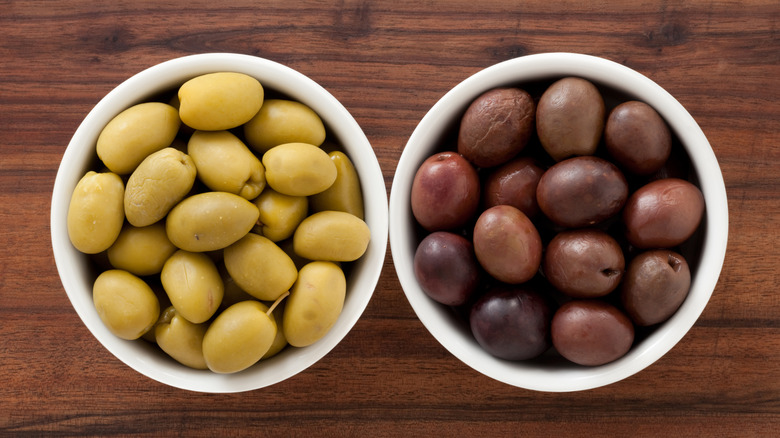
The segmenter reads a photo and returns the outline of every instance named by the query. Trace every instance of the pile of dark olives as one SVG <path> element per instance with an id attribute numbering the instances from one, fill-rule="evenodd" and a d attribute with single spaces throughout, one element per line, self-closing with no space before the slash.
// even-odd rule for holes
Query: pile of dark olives
<path id="1" fill-rule="evenodd" d="M 689 159 L 662 117 L 649 104 L 619 95 L 576 76 L 557 80 L 492 89 L 474 99 L 434 153 L 420 165 L 411 188 L 411 208 L 418 227 L 419 242 L 414 258 L 414 272 L 423 291 L 432 299 L 451 308 L 469 326 L 476 341 L 490 354 L 506 360 L 531 360 L 549 351 L 581 366 L 599 366 L 624 356 L 641 336 L 673 316 L 688 295 L 692 272 L 681 248 L 691 244 L 704 216 L 704 199 L 689 168 Z"/>

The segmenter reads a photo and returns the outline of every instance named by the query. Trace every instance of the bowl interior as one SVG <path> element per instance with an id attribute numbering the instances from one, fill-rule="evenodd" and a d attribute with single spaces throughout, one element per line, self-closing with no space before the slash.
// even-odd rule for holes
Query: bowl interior
<path id="1" fill-rule="evenodd" d="M 648 366 L 670 350 L 692 326 L 705 307 L 717 282 L 725 255 L 728 228 L 726 192 L 721 172 L 714 154 L 704 134 L 688 112 L 667 92 L 648 78 L 620 64 L 593 56 L 567 53 L 547 53 L 512 59 L 487 68 L 466 79 L 443 96 L 426 114 L 410 137 L 398 163 L 390 196 L 390 241 L 394 265 L 406 296 L 420 320 L 437 340 L 456 357 L 479 372 L 510 385 L 534 390 L 555 392 L 585 390 L 616 382 L 634 374 Z M 611 103 L 630 98 L 643 101 L 654 107 L 667 122 L 692 163 L 692 179 L 698 181 L 705 199 L 706 207 L 705 217 L 698 233 L 682 250 L 692 269 L 692 283 L 688 297 L 674 316 L 651 332 L 640 335 L 629 353 L 616 361 L 598 367 L 584 367 L 569 362 L 550 352 L 534 360 L 515 362 L 498 359 L 485 352 L 474 339 L 466 325 L 448 308 L 427 297 L 415 279 L 412 261 L 420 238 L 410 205 L 411 184 L 418 167 L 426 158 L 451 142 L 452 136 L 464 111 L 477 96 L 494 87 L 507 86 L 541 88 L 555 80 L 567 76 L 578 76 L 589 80 L 599 87 L 609 108 Z"/>
<path id="2" fill-rule="evenodd" d="M 201 392 L 236 392 L 262 388 L 291 377 L 312 365 L 333 349 L 355 324 L 370 300 L 380 275 L 386 253 L 388 226 L 387 194 L 380 167 L 368 139 L 352 116 L 329 92 L 301 73 L 269 60 L 241 54 L 215 53 L 188 56 L 164 62 L 139 73 L 117 86 L 93 108 L 75 132 L 64 154 L 54 185 L 51 210 L 51 229 L 54 257 L 64 288 L 76 311 L 93 335 L 114 355 L 133 369 L 151 378 L 174 387 Z M 81 177 L 96 162 L 95 143 L 102 128 L 117 114 L 128 107 L 174 89 L 192 77 L 218 71 L 231 71 L 245 73 L 257 78 L 265 88 L 303 102 L 320 115 L 330 135 L 336 138 L 355 165 L 360 179 L 364 197 L 365 219 L 371 231 L 371 240 L 365 255 L 352 265 L 348 278 L 347 295 L 342 313 L 335 325 L 324 338 L 309 347 L 301 348 L 288 347 L 280 354 L 242 372 L 224 375 L 188 368 L 167 357 L 154 346 L 144 341 L 125 341 L 110 333 L 99 318 L 92 303 L 92 284 L 97 275 L 89 258 L 76 250 L 71 244 L 67 235 L 66 220 L 71 193 Z"/>

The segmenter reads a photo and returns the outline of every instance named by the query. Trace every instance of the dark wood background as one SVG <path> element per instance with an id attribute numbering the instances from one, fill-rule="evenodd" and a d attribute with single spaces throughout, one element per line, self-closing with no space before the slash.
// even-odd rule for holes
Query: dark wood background
<path id="1" fill-rule="evenodd" d="M 724 0 L 592 2 L 547 0 L 389 1 L 113 1 L 0 1 L 0 250 L 0 435 L 35 434 L 104 435 L 447 436 L 776 436 L 780 431 L 780 265 L 778 229 L 780 225 L 780 4 L 775 0 L 728 1 Z M 364 129 L 379 158 L 389 193 L 396 163 L 416 123 L 446 91 L 470 75 L 499 61 L 534 53 L 564 51 L 595 54 L 624 64 L 654 79 L 682 102 L 702 127 L 720 161 L 729 197 L 730 237 L 724 269 L 710 303 L 693 329 L 672 351 L 643 372 L 608 387 L 577 393 L 540 393 L 508 386 L 474 372 L 443 349 L 417 320 L 400 287 L 389 254 L 374 297 L 356 327 L 333 352 L 304 373 L 269 388 L 233 395 L 200 394 L 170 388 L 137 374 L 109 354 L 84 327 L 66 297 L 54 266 L 49 233 L 50 194 L 61 156 L 80 121 L 105 93 L 134 73 L 171 57 L 214 51 L 247 53 L 287 64 L 319 82 L 345 104 Z"/>

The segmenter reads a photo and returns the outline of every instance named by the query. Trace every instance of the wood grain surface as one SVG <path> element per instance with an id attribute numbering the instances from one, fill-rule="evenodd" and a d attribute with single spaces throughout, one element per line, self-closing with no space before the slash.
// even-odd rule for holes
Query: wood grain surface
<path id="1" fill-rule="evenodd" d="M 0 260 L 0 435 L 278 436 L 668 436 L 747 437 L 780 435 L 780 237 L 780 4 L 775 0 L 727 0 L 585 2 L 572 0 L 392 1 L 111 1 L 0 1 Z M 350 110 L 372 143 L 390 193 L 394 171 L 408 137 L 429 108 L 448 90 L 478 70 L 514 57 L 552 51 L 582 52 L 617 61 L 657 81 L 688 109 L 708 137 L 721 166 L 729 199 L 730 238 L 723 272 L 709 304 L 689 334 L 656 364 L 625 380 L 603 388 L 575 393 L 541 393 L 508 386 L 473 371 L 442 348 L 418 320 L 401 290 L 389 254 L 371 303 L 353 330 L 328 356 L 298 376 L 261 390 L 231 395 L 200 394 L 170 388 L 134 372 L 106 351 L 80 322 L 61 285 L 51 251 L 49 212 L 53 182 L 65 147 L 81 120 L 108 91 L 136 72 L 173 57 L 204 52 L 239 52 L 267 58 L 299 70 L 324 86 Z"/>

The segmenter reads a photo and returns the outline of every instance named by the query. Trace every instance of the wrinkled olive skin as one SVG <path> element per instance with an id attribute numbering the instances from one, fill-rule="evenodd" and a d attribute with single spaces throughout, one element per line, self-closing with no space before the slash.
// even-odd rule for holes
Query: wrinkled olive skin
<path id="1" fill-rule="evenodd" d="M 356 260 L 362 256 L 366 251 L 371 238 L 371 233 L 367 224 L 362 220 L 348 213 L 337 211 L 323 211 L 309 216 L 302 221 L 296 229 L 293 236 L 293 245 L 295 253 L 299 256 L 311 260 L 320 260 L 340 262 L 347 262 Z"/>
<path id="2" fill-rule="evenodd" d="M 267 314 L 268 307 L 262 303 L 250 300 L 237 303 L 229 307 L 216 317 L 205 333 L 202 346 L 205 360 L 208 367 L 213 372 L 225 374 L 239 372 L 257 363 L 270 348 L 275 338 L 277 329 L 273 318 Z"/>
<path id="3" fill-rule="evenodd" d="M 265 170 L 261 162 L 247 147 L 240 139 L 228 131 L 196 131 L 190 137 L 187 148 L 188 154 L 192 159 L 197 169 L 197 176 L 206 186 L 215 191 L 222 191 L 236 194 L 251 201 L 260 194 L 266 185 Z"/>
<path id="4" fill-rule="evenodd" d="M 690 288 L 691 280 L 690 268 L 684 257 L 674 251 L 663 249 L 645 251 L 636 256 L 629 264 L 621 289 L 621 301 L 626 312 L 636 325 L 643 326 L 648 326 L 664 322 L 675 313 L 687 296 Z"/>
<path id="5" fill-rule="evenodd" d="M 260 213 L 256 206 L 246 199 L 234 194 L 223 192 L 206 192 L 190 196 L 179 203 L 171 210 L 166 220 L 166 231 L 171 242 L 179 248 L 189 251 L 196 252 L 212 251 L 222 249 L 234 243 L 246 235 L 256 223 Z"/>
<path id="6" fill-rule="evenodd" d="M 469 316 L 469 323 L 472 333 L 479 344 L 489 353 L 499 358 L 516 361 L 532 359 L 547 351 L 552 344 L 550 336 L 550 325 L 553 312 L 547 299 L 538 292 L 530 289 L 516 286 L 499 285 L 493 287 L 472 306 Z"/>
<path id="7" fill-rule="evenodd" d="M 337 171 L 336 166 L 325 151 L 314 145 L 303 143 L 286 143 L 272 148 L 263 155 L 262 162 L 265 167 L 267 184 L 280 193 L 292 196 L 309 196 L 325 191 L 334 183 L 337 177 Z"/>
<path id="8" fill-rule="evenodd" d="M 581 78 L 569 77 L 558 80 L 548 87 L 539 100 L 536 111 L 536 128 L 539 139 L 544 149 L 554 160 L 559 161 L 575 155 L 592 155 L 596 150 L 603 132 L 605 121 L 605 105 L 599 90 L 590 82 Z"/>
<path id="9" fill-rule="evenodd" d="M 265 237 L 253 233 L 249 233 L 239 241 L 224 250 L 224 263 L 228 272 L 238 286 L 247 293 L 258 299 L 268 301 L 274 301 L 290 289 L 297 277 L 298 272 L 291 258 L 272 241 Z"/>
<path id="10" fill-rule="evenodd" d="M 178 132 L 181 123 L 177 110 L 170 105 L 157 102 L 146 102 L 131 107 L 123 111 L 111 120 L 104 128 L 99 135 L 96 147 L 97 154 L 105 166 L 113 172 L 122 175 L 129 174 L 149 155 L 171 145 Z"/>
<path id="11" fill-rule="evenodd" d="M 697 229 L 702 219 L 705 205 L 703 196 L 699 188 L 687 181 L 675 178 L 667 178 L 651 182 L 641 187 L 633 193 L 626 203 L 623 214 L 627 240 L 634 246 L 641 249 L 658 248 L 671 248 L 685 242 Z"/>
<path id="12" fill-rule="evenodd" d="M 337 170 L 337 176 L 335 181 L 329 188 L 322 192 L 309 197 L 310 211 L 315 212 L 331 210 L 336 211 L 343 211 L 354 215 L 361 219 L 364 219 L 364 208 L 362 190 L 357 172 L 353 164 L 346 154 L 340 151 L 333 151 L 328 154 L 335 165 Z"/>
<path id="13" fill-rule="evenodd" d="M 175 205 L 182 200 L 193 187 L 197 172 L 194 162 L 187 154 L 170 147 L 156 152 L 150 155 L 141 162 L 128 179 L 123 202 L 125 212 L 128 222 L 137 227 L 143 227 L 157 222 L 164 218 Z"/>
<path id="14" fill-rule="evenodd" d="M 413 262 L 415 276 L 423 291 L 431 298 L 439 303 L 451 306 L 458 306 L 467 302 L 475 291 L 478 285 L 479 275 L 479 266 L 475 256 L 472 243 L 467 239 L 460 235 L 444 231 L 438 231 L 430 234 L 421 241 L 416 250 Z"/>
<path id="15" fill-rule="evenodd" d="M 303 347 L 313 344 L 325 336 L 335 323 L 342 311 L 346 293 L 346 280 L 344 274 L 338 265 L 332 262 L 316 261 L 304 266 L 301 270 L 297 281 L 290 291 L 290 295 L 286 300 L 283 318 L 283 330 L 289 344 L 296 347 Z"/>
<path id="16" fill-rule="evenodd" d="M 229 72 L 218 72 L 201 75 L 187 81 L 178 89 L 179 112 L 182 122 L 196 130 L 213 131 L 233 129 L 251 120 L 257 113 L 263 104 L 264 92 L 262 85 L 254 78 L 243 73 Z"/>
<path id="17" fill-rule="evenodd" d="M 499 165 L 508 161 L 524 149 L 533 133 L 536 105 L 528 92 L 518 88 L 497 88 L 488 91 L 476 98 L 469 106 L 461 119 L 457 144 L 457 151 L 477 167 L 485 168 Z"/>
<path id="18" fill-rule="evenodd" d="M 485 182 L 483 192 L 484 206 L 488 208 L 498 205 L 510 205 L 517 208 L 531 218 L 535 217 L 539 211 L 536 195 L 537 187 L 544 170 L 536 164 L 531 157 L 519 157 L 497 168 L 489 174 Z"/>
<path id="19" fill-rule="evenodd" d="M 616 289 L 623 277 L 625 266 L 625 262 L 622 250 L 617 241 L 605 232 L 595 229 L 580 229 L 559 232 L 548 244 L 544 255 L 543 270 L 546 278 L 555 288 L 569 296 L 579 298 L 592 298 L 604 296 Z"/>
<path id="20" fill-rule="evenodd" d="M 620 104 L 611 111 L 607 119 L 604 130 L 604 138 L 607 151 L 620 166 L 637 175 L 649 175 L 660 170 L 670 156 L 671 148 L 671 132 L 663 119 L 652 107 L 643 102 L 637 101 L 629 101 Z"/>
<path id="21" fill-rule="evenodd" d="M 507 284 L 518 284 L 530 280 L 537 272 L 541 263 L 542 251 L 542 244 L 540 236 L 536 228 L 529 218 L 519 210 L 511 206 L 505 205 L 500 205 L 484 211 L 480 216 L 475 224 L 473 236 L 473 243 L 476 256 L 481 266 L 494 278 Z"/>
<path id="22" fill-rule="evenodd" d="M 551 333 L 553 345 L 563 357 L 577 364 L 587 366 L 597 366 L 611 362 L 625 355 L 632 346 L 634 338 L 634 327 L 628 317 L 614 306 L 602 300 L 579 299 L 570 301 L 562 305 L 554 314 L 551 325 Z"/>
<path id="23" fill-rule="evenodd" d="M 173 306 L 169 306 L 162 313 L 154 329 L 155 339 L 159 347 L 167 354 L 180 363 L 194 369 L 207 369 L 202 347 L 203 338 L 208 327 L 207 323 L 195 324 L 180 315 Z"/>
<path id="24" fill-rule="evenodd" d="M 326 131 L 323 123 L 319 116 L 310 108 L 300 102 L 280 99 L 269 99 L 264 101 L 262 106 L 255 116 L 244 125 L 243 129 L 245 138 L 250 147 L 261 154 L 278 145 L 288 143 L 306 143 L 319 146 L 325 141 Z"/>
<path id="25" fill-rule="evenodd" d="M 417 171 L 412 184 L 411 193 L 411 206 L 414 217 L 419 224 L 428 231 L 453 230 L 466 224 L 475 214 L 479 206 L 481 189 L 478 175 L 474 167 L 462 156 L 453 152 L 442 152 L 433 155 L 425 160 Z"/>
<path id="26" fill-rule="evenodd" d="M 106 252 L 111 265 L 115 268 L 122 269 L 139 276 L 146 276 L 160 273 L 165 262 L 177 249 L 169 240 L 163 223 L 159 222 L 145 227 L 135 227 L 129 224 L 125 225 L 114 243 Z"/>
<path id="27" fill-rule="evenodd" d="M 67 215 L 67 228 L 70 241 L 77 250 L 87 254 L 96 254 L 106 250 L 114 243 L 121 231 L 124 221 L 124 213 L 123 202 L 125 186 L 119 176 L 111 172 L 99 173 L 90 170 L 78 182 L 72 193 Z"/>
<path id="28" fill-rule="evenodd" d="M 558 162 L 547 170 L 542 176 L 537 187 L 537 200 L 540 210 L 553 222 L 561 227 L 577 228 L 595 225 L 618 214 L 625 204 L 628 197 L 628 186 L 625 176 L 615 165 L 601 158 L 589 156 L 571 158 Z"/>
<path id="29" fill-rule="evenodd" d="M 139 338 L 152 328 L 158 319 L 160 312 L 159 300 L 149 285 L 140 278 L 126 271 L 114 269 L 102 272 L 93 283 L 93 301 L 98 315 L 111 333 L 123 339 L 134 340 Z"/>
<path id="30" fill-rule="evenodd" d="M 308 210 L 308 201 L 306 197 L 300 196 L 291 196 L 282 194 L 268 187 L 257 198 L 252 201 L 258 208 L 260 213 L 257 225 L 254 227 L 253 231 L 266 237 L 275 242 L 283 240 L 292 236 L 295 230 L 303 219 L 307 216 Z"/>
<path id="31" fill-rule="evenodd" d="M 215 263 L 205 254 L 178 250 L 165 262 L 160 276 L 164 290 L 178 313 L 191 322 L 196 324 L 204 322 L 211 318 L 219 307 L 224 295 L 224 285 Z"/>

